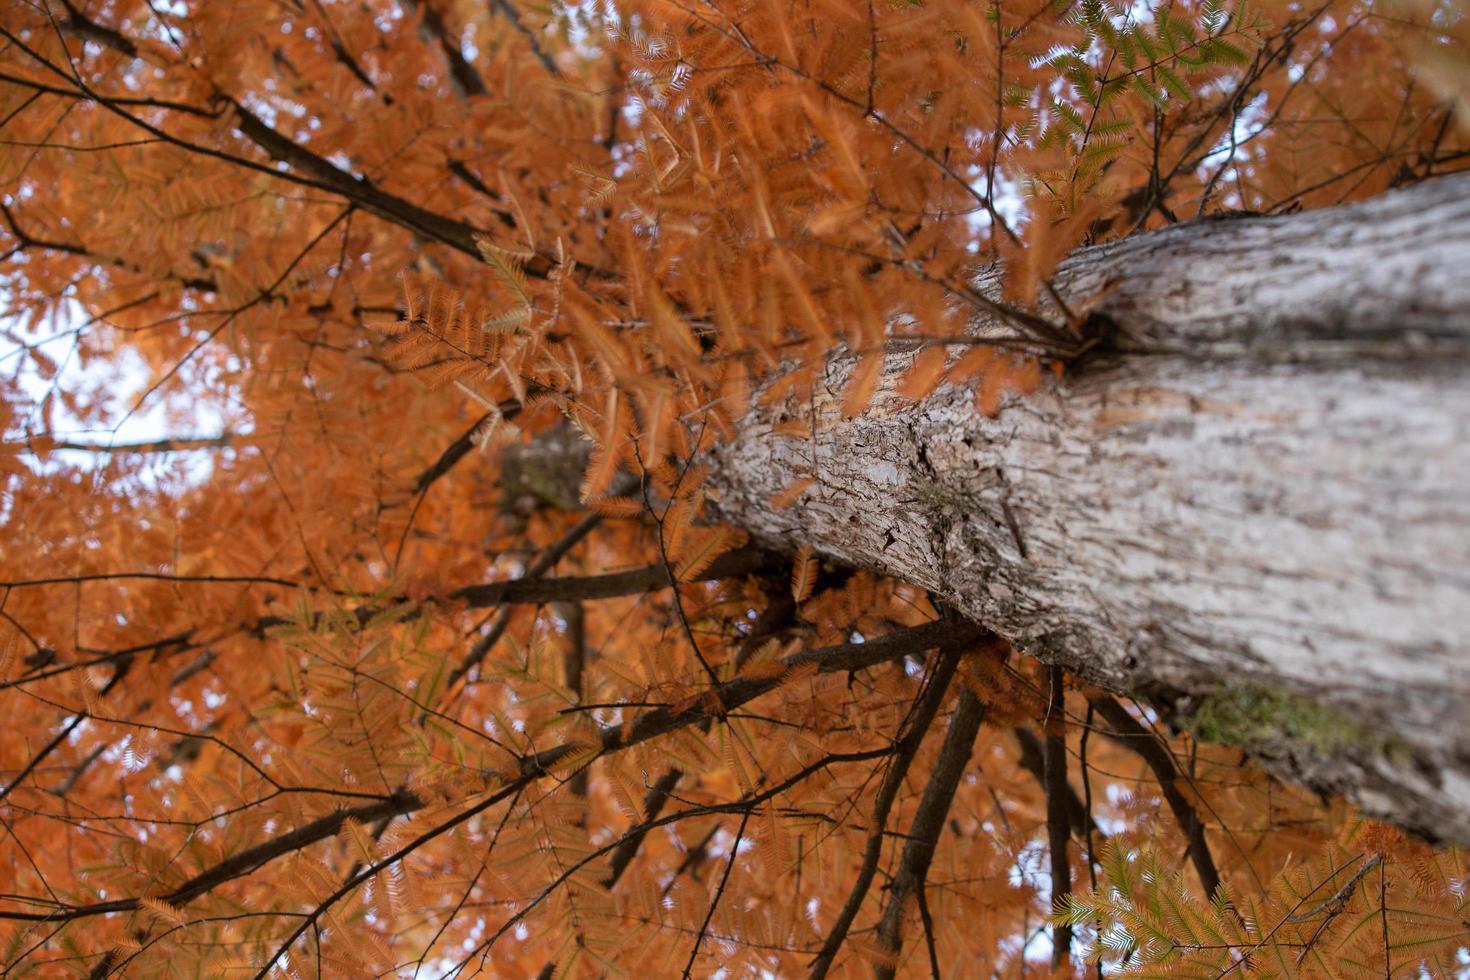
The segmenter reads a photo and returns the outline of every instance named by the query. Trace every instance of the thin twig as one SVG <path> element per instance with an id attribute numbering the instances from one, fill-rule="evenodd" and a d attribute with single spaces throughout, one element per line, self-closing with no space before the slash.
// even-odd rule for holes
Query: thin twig
<path id="1" fill-rule="evenodd" d="M 682 973 L 684 980 L 690 978 L 699 951 L 717 907 L 725 891 L 739 852 L 739 849 L 752 809 L 748 807 L 742 815 L 731 849 L 724 873 L 709 906 L 696 938 L 690 957 Z"/>

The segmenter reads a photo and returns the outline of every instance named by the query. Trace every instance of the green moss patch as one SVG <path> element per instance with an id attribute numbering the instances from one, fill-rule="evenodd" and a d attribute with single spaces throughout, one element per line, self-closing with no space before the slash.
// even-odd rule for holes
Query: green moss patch
<path id="1" fill-rule="evenodd" d="M 1203 741 L 1244 746 L 1285 740 L 1304 743 L 1324 753 L 1354 747 L 1383 752 L 1392 749 L 1391 736 L 1365 727 L 1338 711 L 1307 698 L 1254 686 L 1236 686 L 1206 697 L 1192 714 L 1180 720 L 1193 735 Z"/>

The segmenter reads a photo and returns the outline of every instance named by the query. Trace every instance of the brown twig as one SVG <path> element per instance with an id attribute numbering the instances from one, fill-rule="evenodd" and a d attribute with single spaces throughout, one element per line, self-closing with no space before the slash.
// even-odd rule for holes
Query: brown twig
<path id="1" fill-rule="evenodd" d="M 1046 790 L 1046 775 L 1043 743 L 1031 729 L 1019 726 L 1012 730 L 1020 746 L 1019 765 L 1035 778 L 1039 786 Z M 1065 800 L 1068 813 L 1068 821 L 1072 834 L 1080 839 L 1085 839 L 1089 832 L 1103 834 L 1102 830 L 1097 826 L 1085 804 L 1068 783 L 1065 795 Z"/>

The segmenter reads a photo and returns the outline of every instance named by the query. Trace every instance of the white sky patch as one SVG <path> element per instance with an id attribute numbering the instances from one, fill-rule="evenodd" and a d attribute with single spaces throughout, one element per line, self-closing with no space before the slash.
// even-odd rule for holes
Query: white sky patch
<path id="1" fill-rule="evenodd" d="M 1234 189 L 1236 174 L 1232 173 L 1256 158 L 1250 142 L 1265 129 L 1270 119 L 1267 94 L 1262 91 L 1237 114 L 1232 131 L 1223 134 L 1202 161 L 1196 172 L 1200 179 L 1208 182 L 1222 168 L 1212 200 L 1229 207 L 1238 208 L 1246 206 Z"/>
<path id="2" fill-rule="evenodd" d="M 154 381 L 144 359 L 125 346 L 117 345 L 105 356 L 91 355 L 84 364 L 81 350 L 84 334 L 111 331 L 105 323 L 91 323 L 77 304 L 68 304 L 60 314 L 29 325 L 16 316 L 0 318 L 0 376 L 12 379 L 24 401 L 17 406 L 11 430 L 2 434 L 5 443 L 24 446 L 28 438 L 45 435 L 57 441 L 93 444 L 103 447 L 152 442 L 171 437 L 214 436 L 227 429 L 242 434 L 250 426 L 230 423 L 229 414 L 221 403 L 201 394 L 201 386 L 190 382 L 200 371 L 215 373 L 206 363 L 190 363 L 177 379 L 153 392 L 136 410 L 137 402 Z M 38 475 L 60 466 L 95 469 L 106 465 L 116 453 L 57 450 L 42 456 L 22 452 L 21 459 Z M 159 454 L 159 466 L 169 466 L 177 480 L 179 459 L 184 461 L 182 479 L 192 483 L 204 482 L 213 471 L 214 453 L 234 451 L 213 449 Z M 156 467 L 145 467 L 137 474 L 147 483 Z M 73 394 L 76 412 L 60 397 L 63 391 Z"/>

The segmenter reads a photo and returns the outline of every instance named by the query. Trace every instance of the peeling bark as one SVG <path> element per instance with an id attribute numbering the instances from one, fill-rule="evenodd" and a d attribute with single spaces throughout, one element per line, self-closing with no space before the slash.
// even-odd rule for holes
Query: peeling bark
<path id="1" fill-rule="evenodd" d="M 1470 841 L 1470 304 L 1470 177 L 1459 175 L 1350 206 L 1284 217 L 1201 221 L 1078 251 L 1053 279 L 1068 307 L 1087 309 L 1110 329 L 1107 342 L 1064 380 L 1005 404 L 995 419 L 976 411 L 972 391 L 948 384 L 916 406 L 893 393 L 915 350 L 891 350 L 876 397 L 864 415 L 844 420 L 840 403 L 853 358 L 835 354 L 812 396 L 754 408 L 708 460 L 717 516 L 787 549 L 808 543 L 826 556 L 922 585 L 1028 652 L 1112 690 L 1147 696 L 1176 719 L 1237 714 L 1236 740 L 1285 775 L 1324 792 L 1343 792 L 1368 811 L 1438 839 Z M 795 504 L 777 511 L 770 500 L 792 480 L 815 478 Z M 807 437 L 777 435 L 776 425 L 795 416 L 808 423 Z M 991 269 L 979 284 L 995 292 L 999 274 Z"/>

